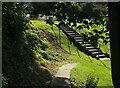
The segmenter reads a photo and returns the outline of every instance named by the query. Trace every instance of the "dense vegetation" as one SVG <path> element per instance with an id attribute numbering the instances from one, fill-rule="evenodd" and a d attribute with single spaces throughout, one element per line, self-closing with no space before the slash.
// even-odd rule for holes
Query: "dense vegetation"
<path id="1" fill-rule="evenodd" d="M 108 60 L 102 62 L 95 60 L 95 58 L 89 57 L 83 53 L 77 50 L 77 48 L 72 45 L 69 45 L 69 41 L 65 35 L 61 32 L 60 31 L 61 35 L 59 37 L 59 30 L 55 25 L 51 26 L 52 25 L 47 24 L 43 21 L 28 21 L 25 17 L 26 10 L 22 3 L 16 3 L 18 2 L 11 3 L 7 3 L 3 3 L 2 13 L 3 17 L 2 19 L 3 31 L 3 39 L 2 43 L 3 51 L 3 86 L 33 86 L 31 87 L 40 86 L 50 86 L 51 81 L 59 66 L 60 66 L 66 63 L 73 62 L 79 62 L 78 66 L 71 71 L 71 80 L 73 87 L 76 87 L 89 85 L 89 79 L 93 78 L 95 79 L 99 77 L 98 86 L 103 86 L 112 85 L 111 78 L 110 69 L 110 61 Z M 98 25 L 100 26 L 92 25 L 95 26 L 89 30 L 85 28 L 78 30 L 76 30 L 80 33 L 90 32 L 94 34 L 95 35 L 100 32 L 103 25 Z M 72 7 L 66 9 L 70 9 L 78 8 L 79 3 L 54 3 L 57 4 L 58 11 L 61 5 L 62 6 L 60 10 L 60 11 L 64 8 L 62 7 L 69 5 Z M 110 54 L 109 46 L 109 42 L 107 46 L 101 42 L 97 41 L 101 45 L 101 49 L 105 52 L 109 52 Z M 48 6 L 49 10 L 45 11 L 43 11 L 44 14 L 48 14 L 46 12 L 52 9 L 54 12 L 53 8 L 49 8 L 48 4 L 44 7 Z M 74 20 L 69 21 L 72 22 L 77 25 L 75 28 L 82 24 L 74 22 L 73 22 Z M 58 15 L 59 13 L 56 13 L 56 16 L 59 18 L 64 17 Z M 98 28 L 97 33 L 93 28 L 94 28 Z M 71 18 L 78 17 L 72 15 Z M 91 6 L 88 2 L 86 5 Z M 68 13 L 67 11 L 66 15 L 70 15 L 72 14 L 67 14 Z M 63 12 L 60 12 L 62 14 L 64 14 L 64 10 Z M 97 72 L 96 69 L 100 69 Z M 88 82 L 86 76 L 86 74 L 88 78 Z M 73 13 L 75 13 L 79 10 L 75 10 L 77 11 Z M 70 49 L 67 47 L 70 46 Z M 92 81 L 94 84 L 94 80 Z"/>
<path id="2" fill-rule="evenodd" d="M 43 40 L 42 39 L 40 36 L 40 33 L 38 34 L 39 31 L 31 29 L 28 22 L 24 17 L 25 10 L 23 6 L 23 3 L 3 3 L 3 24 L 3 46 L 2 44 L 3 50 L 3 86 L 42 86 L 47 85 L 47 80 L 49 80 L 51 79 L 51 75 L 50 74 L 44 66 L 43 68 L 41 64 L 45 62 L 47 60 L 43 59 L 44 58 L 49 57 L 50 60 L 49 54 L 49 52 L 47 55 L 45 51 L 47 51 L 49 44 Z M 43 55 L 41 54 L 39 53 L 43 53 Z"/>
<path id="3" fill-rule="evenodd" d="M 66 63 L 66 62 L 59 64 L 61 63 L 54 63 L 56 62 L 64 60 L 66 60 L 66 59 L 69 55 L 66 51 L 62 50 L 60 46 L 55 41 L 53 34 L 50 33 L 41 28 L 33 28 L 31 22 L 26 19 L 25 19 L 24 15 L 26 12 L 25 8 L 23 7 L 23 3 L 3 3 L 3 25 L 3 39 L 2 43 L 3 51 L 3 86 L 33 86 L 31 87 L 40 86 L 49 86 L 52 79 L 54 73 L 55 73 L 59 66 Z M 56 67 L 57 68 L 52 68 L 52 67 Z M 59 53 L 60 51 L 60 55 Z"/>

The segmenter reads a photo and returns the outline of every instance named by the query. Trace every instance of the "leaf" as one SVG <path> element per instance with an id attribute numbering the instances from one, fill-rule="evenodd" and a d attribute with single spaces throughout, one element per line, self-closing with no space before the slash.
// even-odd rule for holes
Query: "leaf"
<path id="1" fill-rule="evenodd" d="M 98 33 L 98 30 L 96 29 L 93 30 L 94 33 Z"/>
<path id="2" fill-rule="evenodd" d="M 89 35 L 93 35 L 93 33 L 89 32 Z"/>
<path id="3" fill-rule="evenodd" d="M 109 42 L 106 40 L 104 40 L 105 45 Z"/>
<path id="4" fill-rule="evenodd" d="M 104 36 L 100 36 L 101 40 L 102 39 L 106 38 Z"/>
<path id="5" fill-rule="evenodd" d="M 83 29 L 83 25 L 81 25 L 76 28 L 80 30 L 81 29 Z"/>

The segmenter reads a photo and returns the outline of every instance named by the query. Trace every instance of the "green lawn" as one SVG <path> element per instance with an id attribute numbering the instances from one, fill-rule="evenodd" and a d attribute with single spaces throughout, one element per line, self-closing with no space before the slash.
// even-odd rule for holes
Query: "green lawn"
<path id="1" fill-rule="evenodd" d="M 79 63 L 76 67 L 71 70 L 71 81 L 73 85 L 74 86 L 79 88 L 79 86 L 85 86 L 86 84 L 86 82 L 87 78 L 93 82 L 94 84 L 95 79 L 99 78 L 97 86 L 112 86 L 111 71 L 110 60 L 103 60 L 105 61 L 95 60 L 97 59 L 90 57 L 92 56 L 88 56 L 82 52 L 77 50 L 77 48 L 71 44 L 70 45 L 70 50 L 68 46 L 69 46 L 69 42 L 67 38 L 61 30 L 60 33 L 60 37 L 59 34 L 59 30 L 54 24 L 53 29 L 52 31 L 52 26 L 48 24 L 47 24 L 43 21 L 41 21 L 31 20 L 32 24 L 33 22 L 33 27 L 38 28 L 40 28 L 48 31 L 52 33 L 55 37 L 57 42 L 60 43 L 61 41 L 61 47 L 66 50 L 66 51 L 71 52 L 71 56 L 68 59 L 72 60 L 73 62 L 77 62 Z M 107 52 L 110 54 L 110 49 L 109 44 L 107 45 L 102 44 L 102 42 L 100 42 L 102 51 Z M 81 30 L 82 33 L 83 32 L 88 30 Z M 54 22 L 57 23 L 57 22 L 58 21 Z M 80 32 L 79 30 L 76 31 L 79 31 Z M 89 83 L 88 81 L 87 83 Z"/>

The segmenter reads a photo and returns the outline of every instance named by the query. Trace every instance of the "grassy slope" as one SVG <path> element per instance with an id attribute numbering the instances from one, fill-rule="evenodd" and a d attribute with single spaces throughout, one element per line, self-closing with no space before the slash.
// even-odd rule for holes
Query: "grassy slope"
<path id="1" fill-rule="evenodd" d="M 111 73 L 110 60 L 106 60 L 101 62 L 101 61 L 95 59 L 89 56 L 89 57 L 80 51 L 79 52 L 79 56 L 78 54 L 76 46 L 75 48 L 71 43 L 70 48 L 70 50 L 72 53 L 70 57 L 68 58 L 71 60 L 75 62 L 78 62 L 79 63 L 76 67 L 71 70 L 71 81 L 73 85 L 77 87 L 85 85 L 87 78 L 89 75 L 94 78 L 99 78 L 98 86 L 112 86 Z M 56 41 L 60 43 L 59 38 L 59 32 L 58 28 L 54 25 L 53 30 L 54 28 L 54 33 L 51 29 L 51 26 L 49 24 L 45 24 L 45 22 L 41 21 L 30 21 L 34 24 L 33 26 L 37 28 L 41 28 L 46 30 L 54 34 L 55 31 L 56 38 L 57 40 Z M 67 51 L 69 52 L 68 44 L 68 40 L 66 36 L 61 32 L 60 31 L 61 35 L 61 47 Z M 105 46 L 106 45 L 102 46 L 104 45 L 100 46 L 103 48 L 100 48 L 104 51 L 109 52 L 109 45 Z M 84 32 L 83 29 L 82 31 Z"/>
<path id="2" fill-rule="evenodd" d="M 55 45 L 59 43 L 53 44 L 57 41 L 59 42 L 59 40 L 57 40 L 58 37 L 59 36 L 55 37 L 54 34 L 55 31 L 55 35 L 58 35 L 58 30 L 55 30 L 54 33 L 52 29 L 51 30 L 52 26 L 48 24 L 47 24 L 43 21 L 34 20 L 30 21 L 32 22 L 32 27 L 34 28 L 38 28 L 39 31 L 39 28 L 45 30 L 49 32 L 54 36 L 52 36 L 54 40 L 54 41 L 48 43 L 52 43 L 50 44 L 52 47 L 52 49 L 48 51 L 51 53 L 54 52 L 54 54 L 56 57 L 56 61 L 54 60 L 48 61 L 50 62 L 46 65 L 48 65 L 47 68 L 49 69 L 50 73 L 55 74 L 60 66 L 64 65 L 65 64 L 69 63 L 69 59 L 68 61 L 67 58 L 69 55 L 69 53 L 68 53 L 62 49 L 61 49 L 60 45 Z M 55 26 L 54 25 L 55 29 L 59 29 Z M 47 37 L 51 38 L 48 34 Z M 45 33 L 41 33 L 42 35 Z M 63 61 L 64 59 L 64 63 Z"/>

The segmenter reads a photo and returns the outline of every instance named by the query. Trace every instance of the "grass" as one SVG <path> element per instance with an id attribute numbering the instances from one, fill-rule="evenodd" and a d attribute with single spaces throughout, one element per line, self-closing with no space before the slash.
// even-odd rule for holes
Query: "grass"
<path id="1" fill-rule="evenodd" d="M 73 86 L 77 88 L 77 87 L 79 88 L 80 86 L 84 86 L 86 85 L 86 81 L 89 76 L 93 78 L 99 78 L 99 80 L 97 86 L 113 86 L 111 76 L 111 68 L 110 64 L 111 64 L 110 60 L 101 61 L 91 57 L 92 56 L 87 56 L 87 55 L 80 51 L 77 51 L 77 48 L 71 44 L 69 45 L 69 42 L 67 38 L 61 30 L 60 33 L 61 36 L 59 36 L 59 29 L 54 25 L 53 24 L 53 29 L 52 31 L 52 26 L 48 24 L 47 25 L 44 21 L 40 21 L 32 20 L 31 22 L 33 23 L 33 27 L 38 28 L 40 28 L 46 30 L 50 32 L 54 35 L 54 37 L 59 44 L 61 43 L 61 47 L 68 52 L 71 53 L 70 57 L 68 58 L 70 61 L 79 63 L 76 67 L 71 70 L 71 82 Z M 99 42 L 101 47 L 102 51 L 107 52 L 110 54 L 110 49 L 109 44 L 107 45 L 105 45 L 101 42 Z M 58 67 L 60 66 L 67 63 L 67 60 L 66 63 L 65 62 L 57 63 L 61 65 L 58 65 Z M 81 32 L 85 32 L 85 31 L 87 32 L 86 28 L 85 30 L 79 30 L 81 31 L 77 30 L 77 31 Z M 70 46 L 70 50 L 69 47 L 67 46 Z M 54 22 L 57 23 L 59 22 Z"/>
<path id="2" fill-rule="evenodd" d="M 71 78 L 73 85 L 81 86 L 85 86 L 85 85 L 87 78 L 89 75 L 93 77 L 94 78 L 99 78 L 98 85 L 96 86 L 112 86 L 111 74 L 110 69 L 111 71 L 110 62 L 109 60 L 103 61 L 101 62 L 95 59 L 90 57 L 90 58 L 92 61 L 92 63 L 89 59 L 89 57 L 81 53 L 81 57 L 75 56 L 75 55 L 70 57 L 70 59 L 74 59 L 76 61 L 80 63 L 73 69 L 72 68 L 71 74 Z"/>
<path id="3" fill-rule="evenodd" d="M 55 49 L 52 49 L 54 50 L 50 52 L 54 52 L 54 54 L 58 54 L 58 55 L 57 59 L 60 61 L 50 61 L 50 62 L 47 67 L 48 67 L 49 71 L 53 74 L 55 74 L 59 68 L 61 66 L 66 64 L 70 62 L 70 61 L 66 59 L 69 55 L 69 53 L 66 53 L 66 51 L 61 50 L 63 51 L 59 50 L 58 51 L 57 53 Z M 52 26 L 48 24 L 45 23 L 47 22 L 35 20 L 31 20 L 32 24 L 33 29 L 34 28 L 38 28 L 39 30 L 39 28 L 45 30 L 46 30 L 51 33 L 52 33 L 55 40 L 54 42 L 56 42 L 60 43 L 59 39 L 59 35 L 58 37 L 59 33 L 58 29 L 59 30 L 55 25 L 53 25 L 53 29 L 52 31 Z M 60 46 L 61 47 L 65 45 L 62 44 L 67 44 L 62 41 L 61 44 L 61 46 L 59 44 L 57 47 Z M 61 38 L 62 40 L 64 36 L 61 36 Z M 57 21 L 56 23 L 58 23 Z"/>

